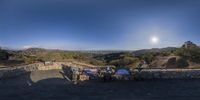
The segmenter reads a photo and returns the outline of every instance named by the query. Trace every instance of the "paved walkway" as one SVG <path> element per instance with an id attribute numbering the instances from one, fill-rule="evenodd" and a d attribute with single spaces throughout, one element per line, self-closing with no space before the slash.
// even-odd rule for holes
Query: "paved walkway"
<path id="1" fill-rule="evenodd" d="M 153 80 L 131 81 L 116 81 L 105 83 L 101 81 L 89 81 L 81 83 L 77 85 L 73 85 L 68 82 L 59 74 L 59 70 L 54 71 L 34 72 L 18 77 L 4 80 L 0 80 L 0 96 L 1 100 L 199 100 L 200 96 L 200 79 L 177 80 L 173 79 L 173 80 Z M 36 81 L 32 81 L 33 78 Z M 38 77 L 41 76 L 42 78 Z"/>

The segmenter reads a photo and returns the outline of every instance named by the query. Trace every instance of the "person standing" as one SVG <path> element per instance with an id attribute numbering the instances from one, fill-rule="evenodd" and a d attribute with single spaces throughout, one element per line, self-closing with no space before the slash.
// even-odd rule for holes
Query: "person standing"
<path id="1" fill-rule="evenodd" d="M 72 82 L 75 84 L 79 83 L 78 82 L 79 70 L 74 68 L 72 70 Z"/>

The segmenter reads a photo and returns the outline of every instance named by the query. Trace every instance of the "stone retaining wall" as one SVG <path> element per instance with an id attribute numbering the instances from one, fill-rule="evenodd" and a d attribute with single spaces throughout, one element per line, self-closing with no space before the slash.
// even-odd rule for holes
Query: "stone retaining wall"
<path id="1" fill-rule="evenodd" d="M 133 71 L 132 75 L 134 78 L 151 79 L 172 79 L 176 78 L 181 79 L 198 78 L 200 78 L 200 69 L 145 69 L 140 72 L 139 72 L 136 70 Z M 73 66 L 82 67 L 84 66 L 73 64 L 75 63 L 69 62 L 56 62 L 52 64 L 54 65 L 50 65 L 46 66 L 42 63 L 38 63 L 22 66 L 20 66 L 12 68 L 4 68 L 0 69 L 0 79 L 5 78 L 9 78 L 18 76 L 24 74 L 28 72 L 40 70 L 49 70 L 58 69 L 62 69 L 63 66 Z"/>
<path id="2" fill-rule="evenodd" d="M 185 79 L 196 78 L 200 78 L 200 69 L 146 69 L 148 70 L 144 70 L 140 72 L 139 72 L 136 70 L 133 71 L 133 75 L 135 78 L 150 79 Z"/>
<path id="3" fill-rule="evenodd" d="M 38 63 L 27 65 L 9 68 L 4 68 L 0 69 L 0 79 L 5 78 L 9 78 L 18 76 L 24 74 L 28 72 L 42 70 L 49 70 L 58 69 L 62 69 L 63 66 L 71 66 L 84 67 L 78 64 L 76 64 L 72 62 L 55 62 L 51 65 L 45 65 L 42 63 Z"/>

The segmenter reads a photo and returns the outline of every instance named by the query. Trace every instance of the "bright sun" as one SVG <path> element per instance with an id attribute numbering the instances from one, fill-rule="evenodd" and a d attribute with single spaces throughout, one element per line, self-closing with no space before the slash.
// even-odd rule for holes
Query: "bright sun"
<path id="1" fill-rule="evenodd" d="M 151 41 L 153 44 L 157 44 L 159 42 L 159 38 L 155 36 L 153 36 L 152 38 L 151 36 Z"/>

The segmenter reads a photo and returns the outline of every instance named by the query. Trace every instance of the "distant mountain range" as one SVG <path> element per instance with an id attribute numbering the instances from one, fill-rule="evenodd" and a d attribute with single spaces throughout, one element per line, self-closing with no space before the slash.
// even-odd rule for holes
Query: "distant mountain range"
<path id="1" fill-rule="evenodd" d="M 39 52 L 77 52 L 84 53 L 99 54 L 105 54 L 120 53 L 131 53 L 137 56 L 138 55 L 144 54 L 147 53 L 165 52 L 166 51 L 176 50 L 178 48 L 176 47 L 167 47 L 165 48 L 156 48 L 148 49 L 134 50 L 136 51 L 132 50 L 73 50 L 75 51 L 71 50 L 67 50 L 51 49 L 35 48 L 29 48 L 24 50 L 20 50 L 6 49 L 9 51 L 14 51 L 21 52 L 25 53 L 32 54 Z M 5 51 L 5 48 L 1 48 L 4 49 Z M 189 41 L 185 42 L 186 43 Z"/>
<path id="2" fill-rule="evenodd" d="M 24 50 L 20 50 L 16 52 L 19 52 L 27 54 L 34 54 L 40 52 L 40 53 L 43 52 L 74 52 L 94 54 L 105 54 L 120 53 L 131 53 L 137 56 L 142 54 L 149 53 L 156 53 L 168 51 L 175 50 L 178 48 L 172 47 L 168 47 L 166 48 L 159 48 L 145 49 L 133 51 L 129 50 L 91 50 L 77 51 L 61 50 L 50 49 L 36 48 L 31 48 Z"/>
<path id="3" fill-rule="evenodd" d="M 32 54 L 39 52 L 51 52 L 49 51 L 54 52 L 77 52 L 84 53 L 99 54 L 105 54 L 120 53 L 132 53 L 137 56 L 138 55 L 140 55 L 146 53 L 159 52 L 163 52 L 168 51 L 175 50 L 178 48 L 176 47 L 168 47 L 164 48 L 155 48 L 149 49 L 133 50 L 66 50 L 52 49 L 36 48 L 30 48 L 23 50 L 17 50 L 5 48 L 1 48 L 10 52 L 21 52 L 25 53 Z M 183 44 L 184 45 L 189 42 L 190 43 L 194 44 L 192 42 L 188 41 Z"/>
<path id="4" fill-rule="evenodd" d="M 44 52 L 75 52 L 84 53 L 99 54 L 105 54 L 120 53 L 131 53 L 137 56 L 142 55 L 140 54 L 151 53 L 162 52 L 174 50 L 178 49 L 175 47 L 167 47 L 165 48 L 157 48 L 147 49 L 135 50 L 137 51 L 131 50 L 85 50 L 81 51 L 80 49 L 80 51 L 76 50 L 75 51 L 71 50 L 67 50 L 51 49 L 35 48 L 31 48 L 24 50 L 6 50 L 9 52 L 16 52 L 26 54 L 34 54 Z"/>

